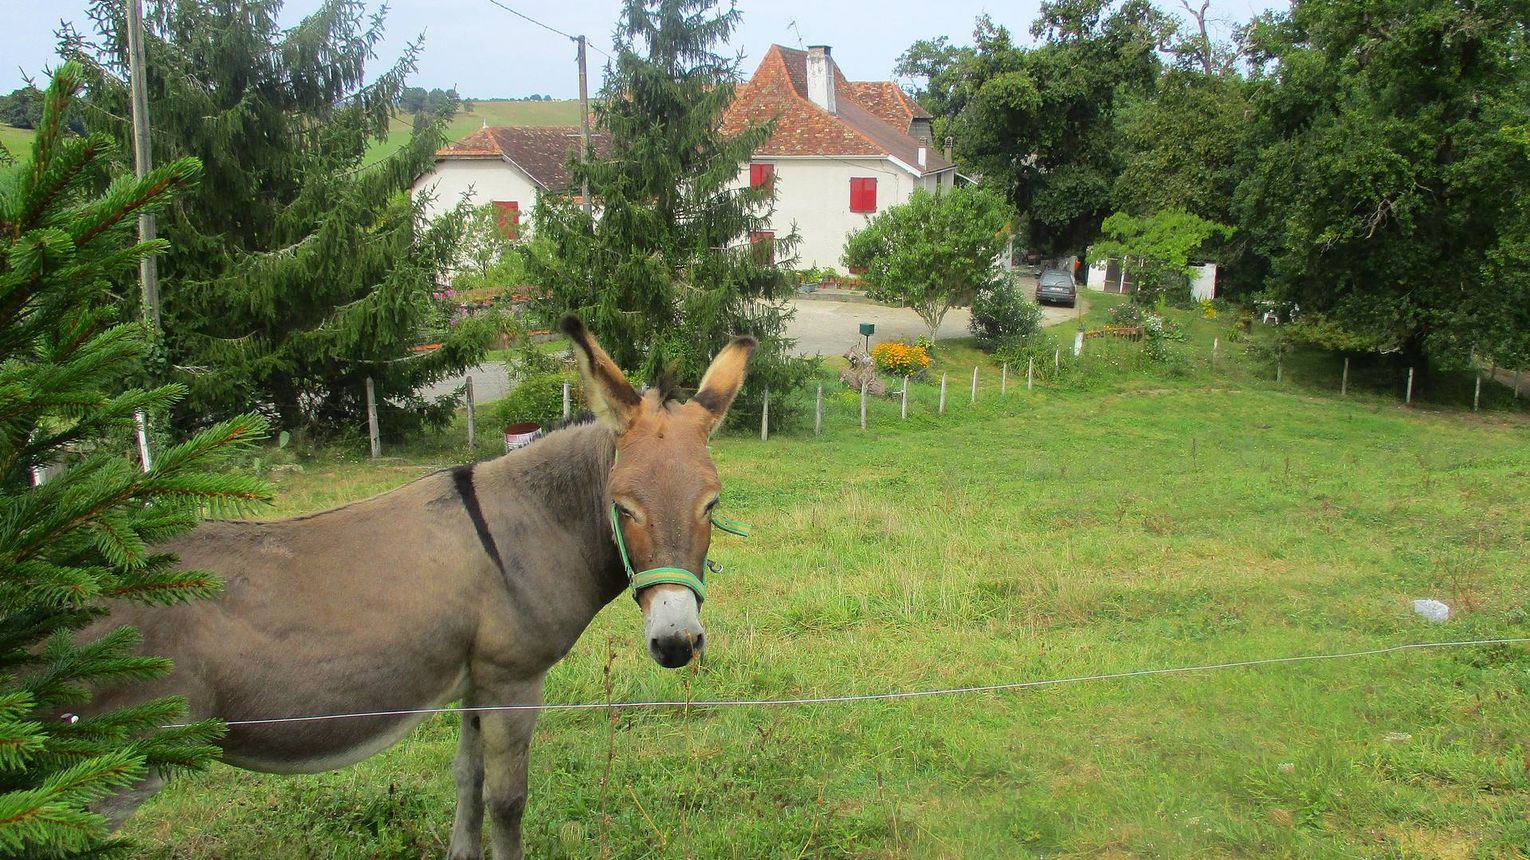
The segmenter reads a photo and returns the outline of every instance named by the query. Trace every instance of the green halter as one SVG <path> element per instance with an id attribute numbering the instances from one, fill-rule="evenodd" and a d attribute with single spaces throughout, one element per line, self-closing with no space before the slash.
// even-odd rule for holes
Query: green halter
<path id="1" fill-rule="evenodd" d="M 613 501 L 610 516 L 613 535 L 635 600 L 642 589 L 659 584 L 676 584 L 688 587 L 696 594 L 698 605 L 705 601 L 706 589 L 704 577 L 707 569 L 720 573 L 723 567 L 706 558 L 700 576 L 684 568 L 670 567 L 658 567 L 639 572 L 634 570 L 620 525 L 620 514 L 618 505 Z M 710 520 L 714 528 L 746 538 L 750 535 L 748 525 L 713 515 Z"/>
<path id="2" fill-rule="evenodd" d="M 705 573 L 708 568 L 719 573 L 723 568 L 707 558 L 700 577 L 685 568 L 671 567 L 658 567 L 639 572 L 634 570 L 619 522 L 620 514 L 618 506 L 613 501 L 611 509 L 611 521 L 613 534 L 635 601 L 641 589 L 660 584 L 676 584 L 688 587 L 697 595 L 698 606 L 706 597 Z M 749 528 L 742 523 L 713 515 L 711 524 L 719 530 L 743 537 L 749 537 Z"/>

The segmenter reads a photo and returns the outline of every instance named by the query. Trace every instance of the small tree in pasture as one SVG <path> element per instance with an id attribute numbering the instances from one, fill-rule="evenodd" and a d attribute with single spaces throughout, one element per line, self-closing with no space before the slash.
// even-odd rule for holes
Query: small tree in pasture
<path id="1" fill-rule="evenodd" d="M 907 203 L 889 207 L 872 218 L 865 228 L 849 238 L 843 259 L 847 266 L 863 269 L 870 297 L 910 307 L 924 320 L 933 341 L 942 319 L 956 300 L 990 284 L 995 275 L 995 260 L 1006 248 L 1013 213 L 1002 197 L 974 185 L 935 192 L 917 190 Z"/>

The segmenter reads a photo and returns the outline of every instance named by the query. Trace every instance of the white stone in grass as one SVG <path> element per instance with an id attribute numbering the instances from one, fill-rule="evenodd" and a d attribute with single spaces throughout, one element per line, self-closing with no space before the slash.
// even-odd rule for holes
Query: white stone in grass
<path id="1" fill-rule="evenodd" d="M 1413 611 L 1432 623 L 1442 623 L 1450 619 L 1450 609 L 1445 603 L 1432 599 L 1417 599 L 1412 602 Z"/>

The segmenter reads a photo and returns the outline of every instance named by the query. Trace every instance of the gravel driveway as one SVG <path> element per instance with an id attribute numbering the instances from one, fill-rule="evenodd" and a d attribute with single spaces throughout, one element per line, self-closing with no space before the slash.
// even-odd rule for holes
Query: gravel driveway
<path id="1" fill-rule="evenodd" d="M 873 345 L 905 338 L 911 340 L 928 332 L 924 323 L 913 310 L 873 304 L 816 300 L 791 300 L 796 314 L 786 333 L 797 340 L 796 353 L 807 356 L 820 354 L 827 357 L 841 355 L 853 345 L 863 343 L 857 327 L 863 322 L 875 323 L 876 331 L 871 340 Z M 428 397 L 442 396 L 462 387 L 464 374 L 474 376 L 475 398 L 479 403 L 501 398 L 508 391 L 509 383 L 504 365 L 498 362 L 490 362 L 426 388 L 423 392 Z M 938 332 L 938 339 L 969 336 L 970 309 L 953 307 L 946 315 Z M 1088 306 L 1087 291 L 1080 290 L 1078 309 L 1043 305 L 1043 325 L 1052 326 L 1072 320 Z"/>

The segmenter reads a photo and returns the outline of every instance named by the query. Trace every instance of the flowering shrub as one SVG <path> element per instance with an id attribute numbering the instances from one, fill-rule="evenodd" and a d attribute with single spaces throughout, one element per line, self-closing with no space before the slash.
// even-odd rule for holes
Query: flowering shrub
<path id="1" fill-rule="evenodd" d="M 918 374 L 928 368 L 931 362 L 929 352 L 921 347 L 899 342 L 881 343 L 872 349 L 872 358 L 878 371 L 901 377 Z"/>
<path id="2" fill-rule="evenodd" d="M 1211 299 L 1201 299 L 1199 302 L 1199 307 L 1204 318 L 1210 320 L 1217 319 L 1218 311 L 1214 303 Z"/>

